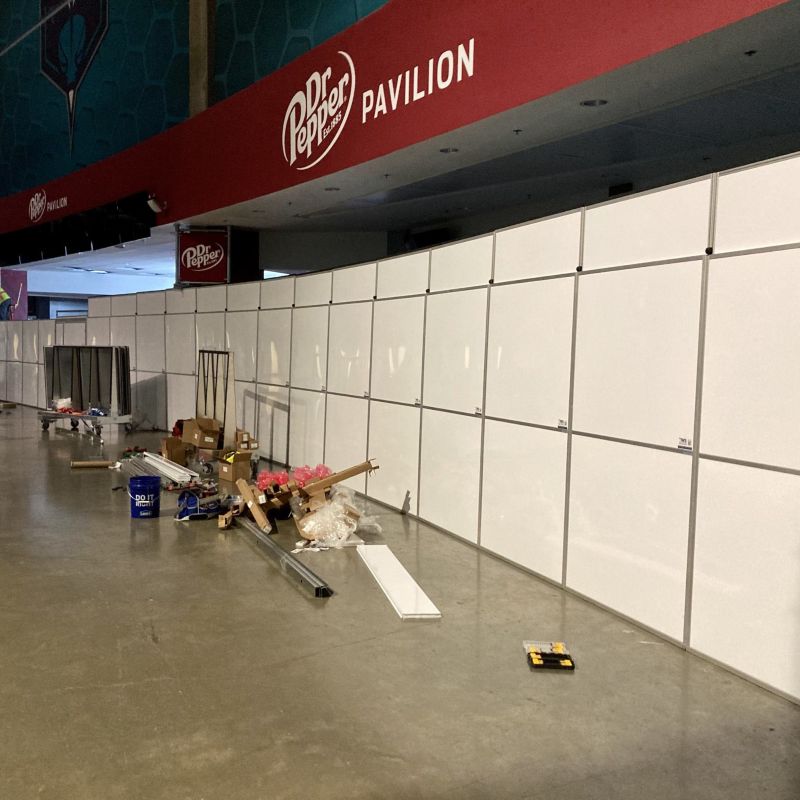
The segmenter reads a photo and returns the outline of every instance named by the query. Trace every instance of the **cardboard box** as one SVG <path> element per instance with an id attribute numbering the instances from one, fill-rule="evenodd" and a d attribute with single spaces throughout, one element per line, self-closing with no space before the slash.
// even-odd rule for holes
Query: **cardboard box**
<path id="1" fill-rule="evenodd" d="M 233 463 L 221 460 L 218 463 L 218 472 L 220 480 L 228 482 L 234 482 L 240 479 L 249 480 L 251 476 L 251 466 L 250 455 L 247 453 L 237 453 L 233 456 L 234 460 Z"/>
<path id="2" fill-rule="evenodd" d="M 238 446 L 241 444 L 246 444 L 250 441 L 251 437 L 250 433 L 241 429 L 237 429 L 235 438 L 237 449 L 245 449 Z"/>
<path id="3" fill-rule="evenodd" d="M 182 466 L 186 466 L 187 446 L 179 437 L 168 437 L 161 440 L 161 455 L 171 461 Z"/>
<path id="4" fill-rule="evenodd" d="M 201 418 L 185 419 L 182 440 L 184 443 L 191 444 L 198 448 L 202 449 L 213 450 L 218 449 L 220 440 L 222 427 L 219 421 L 209 418 Z"/>

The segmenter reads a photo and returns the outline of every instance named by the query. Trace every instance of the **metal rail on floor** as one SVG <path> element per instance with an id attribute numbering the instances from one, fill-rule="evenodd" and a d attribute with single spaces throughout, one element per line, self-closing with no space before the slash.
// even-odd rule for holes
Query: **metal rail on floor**
<path id="1" fill-rule="evenodd" d="M 250 520 L 242 517 L 236 517 L 237 525 L 246 531 L 249 539 L 274 560 L 285 575 L 296 580 L 302 587 L 318 598 L 330 598 L 334 593 L 330 586 L 299 560 L 278 545 L 266 534 L 262 531 Z"/>

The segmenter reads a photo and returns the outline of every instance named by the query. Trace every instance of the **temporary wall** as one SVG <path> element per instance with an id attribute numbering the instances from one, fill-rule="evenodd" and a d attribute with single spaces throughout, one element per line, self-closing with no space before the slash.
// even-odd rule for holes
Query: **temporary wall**
<path id="1" fill-rule="evenodd" d="M 160 429 L 194 412 L 196 350 L 211 347 L 234 351 L 239 425 L 257 434 L 263 455 L 291 465 L 324 462 L 336 469 L 374 456 L 382 468 L 372 476 L 352 480 L 354 488 L 396 509 L 406 504 L 412 514 L 592 600 L 795 699 L 800 698 L 800 426 L 794 416 L 800 405 L 800 156 L 716 175 L 514 227 L 471 240 L 375 263 L 253 284 L 90 299 L 89 319 L 0 324 L 0 396 L 34 406 L 42 396 L 42 345 L 62 343 L 130 346 L 135 408 Z"/>

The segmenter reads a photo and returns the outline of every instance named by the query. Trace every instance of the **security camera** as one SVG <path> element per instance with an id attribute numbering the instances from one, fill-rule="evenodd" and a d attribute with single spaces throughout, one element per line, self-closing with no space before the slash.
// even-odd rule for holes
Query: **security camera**
<path id="1" fill-rule="evenodd" d="M 154 194 L 150 194 L 148 197 L 147 202 L 148 207 L 155 213 L 160 213 L 166 210 L 167 205 L 166 202 L 158 200 Z"/>

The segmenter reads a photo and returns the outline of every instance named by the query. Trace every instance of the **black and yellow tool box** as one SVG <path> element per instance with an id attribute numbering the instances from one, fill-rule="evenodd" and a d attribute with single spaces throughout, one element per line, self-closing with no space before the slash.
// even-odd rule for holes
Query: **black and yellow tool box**
<path id="1" fill-rule="evenodd" d="M 546 669 L 571 671 L 575 669 L 575 663 L 565 643 L 561 642 L 529 641 L 523 642 L 529 667 L 533 670 Z"/>

